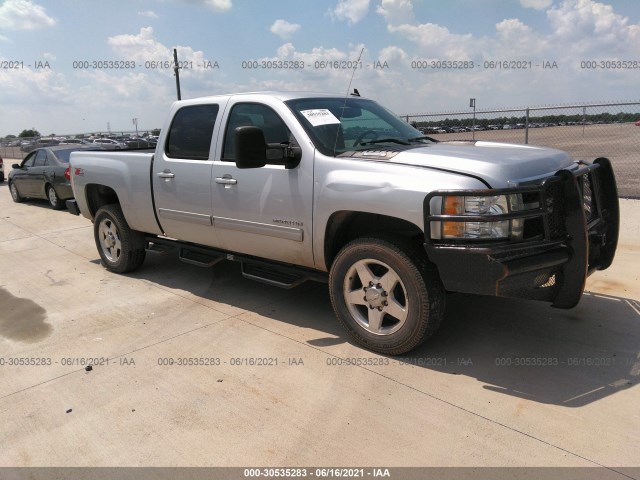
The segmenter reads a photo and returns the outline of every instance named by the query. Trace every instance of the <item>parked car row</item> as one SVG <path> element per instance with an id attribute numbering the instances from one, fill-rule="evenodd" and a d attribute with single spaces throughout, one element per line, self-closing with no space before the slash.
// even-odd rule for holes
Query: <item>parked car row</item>
<path id="1" fill-rule="evenodd" d="M 96 145 L 108 150 L 132 148 L 155 148 L 157 141 L 157 136 L 143 136 L 145 137 L 127 136 L 99 137 L 70 138 L 62 137 L 51 137 L 31 139 L 17 139 L 4 141 L 2 146 L 11 147 L 20 147 L 21 151 L 25 152 L 29 152 L 39 148 L 61 145 Z"/>
<path id="2" fill-rule="evenodd" d="M 420 131 L 426 135 L 430 134 L 447 133 L 455 133 L 492 130 L 501 130 L 522 129 L 526 128 L 525 123 L 507 123 L 505 124 L 497 124 L 466 126 L 439 126 L 417 127 Z M 531 122 L 528 124 L 528 128 L 541 128 L 557 126 L 566 126 L 585 125 L 602 124 L 607 122 L 595 122 L 586 121 L 582 122 L 560 122 L 556 123 L 538 122 Z M 622 123 L 621 122 L 614 122 L 608 122 L 610 123 Z M 639 125 L 640 121 L 635 124 Z"/>

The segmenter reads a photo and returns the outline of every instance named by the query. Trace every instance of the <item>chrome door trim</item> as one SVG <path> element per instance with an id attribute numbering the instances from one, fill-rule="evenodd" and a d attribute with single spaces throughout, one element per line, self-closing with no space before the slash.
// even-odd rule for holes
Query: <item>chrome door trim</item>
<path id="1" fill-rule="evenodd" d="M 210 215 L 181 211 L 162 208 L 158 208 L 159 217 L 168 219 L 181 221 L 203 225 L 212 225 L 212 219 Z"/>
<path id="2" fill-rule="evenodd" d="M 216 229 L 225 229 L 267 236 L 300 242 L 303 241 L 303 229 L 268 224 L 221 217 L 213 217 L 213 223 Z"/>

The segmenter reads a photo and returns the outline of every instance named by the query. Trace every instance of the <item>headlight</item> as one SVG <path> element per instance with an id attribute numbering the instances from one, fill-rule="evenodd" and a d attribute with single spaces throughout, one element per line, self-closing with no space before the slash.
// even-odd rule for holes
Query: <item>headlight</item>
<path id="1" fill-rule="evenodd" d="M 441 239 L 521 239 L 523 227 L 521 219 L 501 220 L 492 221 L 491 216 L 508 214 L 521 209 L 521 195 L 511 195 L 479 196 L 442 196 L 442 214 L 458 216 L 483 216 L 488 220 L 458 221 L 445 220 L 441 221 Z"/>

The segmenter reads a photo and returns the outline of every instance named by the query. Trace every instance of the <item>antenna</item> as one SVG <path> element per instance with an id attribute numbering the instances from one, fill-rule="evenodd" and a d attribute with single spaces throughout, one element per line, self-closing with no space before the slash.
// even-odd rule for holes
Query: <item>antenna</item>
<path id="1" fill-rule="evenodd" d="M 342 110 L 340 114 L 339 121 L 341 121 L 344 112 L 351 87 L 352 82 L 358 65 L 365 49 L 366 48 L 362 47 L 361 51 L 355 63 L 345 96 L 343 105 Z M 340 130 L 340 124 L 338 124 L 334 146 L 334 157 L 336 152 L 337 148 L 338 139 Z M 358 95 L 356 96 L 360 96 L 356 89 L 353 91 Z"/>

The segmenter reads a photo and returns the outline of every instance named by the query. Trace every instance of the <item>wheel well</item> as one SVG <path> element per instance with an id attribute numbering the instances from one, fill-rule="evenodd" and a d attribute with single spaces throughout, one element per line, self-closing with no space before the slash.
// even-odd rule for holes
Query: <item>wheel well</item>
<path id="1" fill-rule="evenodd" d="M 119 200 L 115 191 L 109 187 L 102 185 L 90 184 L 85 187 L 85 192 L 88 208 L 93 219 L 98 209 L 105 205 L 112 204 L 119 204 Z"/>
<path id="2" fill-rule="evenodd" d="M 418 226 L 405 220 L 384 215 L 362 212 L 341 211 L 335 213 L 329 218 L 325 232 L 325 264 L 328 270 L 337 254 L 344 245 L 357 238 L 368 235 L 383 234 L 391 234 L 421 241 L 424 235 Z"/>

